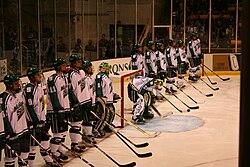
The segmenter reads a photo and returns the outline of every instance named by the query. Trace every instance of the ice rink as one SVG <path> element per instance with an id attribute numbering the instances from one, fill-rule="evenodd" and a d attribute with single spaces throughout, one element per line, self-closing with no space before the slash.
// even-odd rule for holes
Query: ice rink
<path id="1" fill-rule="evenodd" d="M 238 166 L 238 146 L 239 124 L 239 108 L 240 76 L 236 75 L 227 76 L 223 74 L 222 78 L 230 77 L 230 81 L 223 81 L 214 75 L 210 77 L 213 82 L 217 82 L 217 85 L 211 85 L 215 88 L 219 86 L 219 90 L 215 91 L 209 88 L 207 85 L 200 81 L 193 85 L 206 94 L 214 93 L 212 97 L 207 97 L 201 94 L 187 83 L 183 91 L 199 103 L 197 105 L 179 90 L 176 95 L 190 106 L 194 106 L 198 105 L 199 109 L 181 113 L 174 108 L 166 101 L 156 103 L 156 107 L 162 114 L 173 111 L 173 115 L 163 118 L 158 117 L 155 113 L 155 118 L 151 120 L 145 125 L 139 126 L 151 134 L 155 131 L 161 131 L 160 135 L 154 138 L 149 138 L 132 127 L 127 126 L 123 129 L 116 129 L 136 143 L 141 143 L 148 142 L 149 146 L 142 148 L 136 148 L 131 145 L 134 150 L 140 153 L 153 152 L 152 157 L 144 158 L 139 158 L 123 143 L 113 134 L 99 143 L 98 146 L 118 162 L 124 164 L 132 162 L 136 162 L 138 167 L 217 167 L 234 167 Z M 83 153 L 82 156 L 96 167 L 115 167 L 116 165 L 95 148 L 93 147 Z M 80 158 L 75 158 L 68 152 L 70 159 L 64 163 L 64 167 L 73 167 L 88 166 Z M 188 108 L 174 97 L 164 93 L 165 96 L 179 108 L 185 111 Z M 45 166 L 44 162 L 39 154 L 37 154 L 36 167 L 41 167 Z M 131 115 L 126 112 L 126 118 L 130 119 Z M 66 145 L 70 146 L 69 138 L 67 138 Z M 205 76 L 203 79 L 209 83 Z M 3 166 L 2 161 L 0 166 Z"/>

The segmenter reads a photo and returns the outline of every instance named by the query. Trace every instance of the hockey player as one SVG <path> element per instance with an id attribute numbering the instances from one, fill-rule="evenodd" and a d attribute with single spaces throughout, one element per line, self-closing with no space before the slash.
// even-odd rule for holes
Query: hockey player
<path id="1" fill-rule="evenodd" d="M 166 93 L 173 93 L 177 92 L 177 91 L 173 89 L 173 85 L 175 82 L 175 78 L 177 75 L 177 65 L 176 50 L 176 41 L 174 39 L 170 39 L 169 41 L 169 45 L 170 45 L 166 50 L 167 67 L 167 77 L 168 77 L 166 81 Z"/>
<path id="2" fill-rule="evenodd" d="M 50 140 L 50 146 L 52 154 L 62 160 L 67 160 L 68 158 L 65 154 L 65 149 L 59 144 L 65 142 L 66 134 L 68 130 L 68 126 L 66 122 L 64 122 L 68 120 L 68 116 L 67 116 L 70 110 L 69 98 L 68 91 L 68 81 L 66 76 L 65 75 L 67 72 L 65 59 L 57 58 L 53 63 L 55 73 L 48 77 L 47 84 L 47 89 L 48 93 L 47 98 L 47 118 L 50 125 L 53 136 Z"/>
<path id="3" fill-rule="evenodd" d="M 85 73 L 82 69 L 82 59 L 80 55 L 76 54 L 72 54 L 69 59 L 70 63 L 70 68 L 68 72 L 69 90 L 69 95 L 70 105 L 73 110 L 71 110 L 70 122 L 72 127 L 70 129 L 71 146 L 72 150 L 76 151 L 77 152 L 83 152 L 85 147 L 81 147 L 80 148 L 79 143 L 81 140 L 81 135 L 78 133 L 81 132 L 82 123 L 86 123 L 87 122 L 86 117 L 87 117 L 87 113 L 91 107 L 91 97 L 89 93 L 88 87 L 86 85 L 86 80 L 85 82 L 86 77 Z"/>
<path id="4" fill-rule="evenodd" d="M 167 73 L 166 68 L 167 70 L 167 65 L 165 52 L 165 48 L 163 44 L 164 43 L 159 42 L 157 43 L 156 44 L 156 53 L 155 51 L 157 60 L 156 62 L 157 68 L 157 81 L 155 83 L 156 95 L 156 99 L 159 100 L 163 100 L 163 98 L 160 94 L 161 89 L 162 89 L 161 87 L 166 77 Z"/>
<path id="5" fill-rule="evenodd" d="M 87 136 L 89 138 L 85 138 L 85 140 L 86 142 L 96 144 L 96 142 L 94 138 L 93 137 L 93 131 L 96 132 L 93 127 L 92 120 L 93 122 L 93 117 L 90 111 L 91 109 L 94 113 L 95 111 L 96 96 L 95 87 L 95 78 L 92 78 L 92 76 L 94 72 L 94 68 L 91 62 L 89 61 L 83 61 L 82 68 L 84 70 L 86 77 L 85 81 L 86 83 L 87 90 L 89 91 L 89 94 L 91 98 L 91 106 L 87 111 L 86 115 L 85 122 L 83 122 L 83 130 Z M 99 138 L 100 134 L 97 132 L 97 134 L 95 133 Z"/>
<path id="6" fill-rule="evenodd" d="M 177 82 L 178 88 L 183 88 L 185 87 L 184 83 L 184 79 L 187 69 L 188 71 L 189 65 L 188 61 L 187 56 L 184 45 L 183 46 L 183 42 L 182 40 L 178 40 L 177 45 L 178 45 L 177 52 L 177 56 L 178 72 L 178 80 Z"/>
<path id="7" fill-rule="evenodd" d="M 155 47 L 155 43 L 153 41 L 149 41 L 147 44 L 147 48 L 150 50 L 145 53 L 145 76 L 153 78 L 156 78 L 157 70 L 156 60 Z"/>
<path id="8" fill-rule="evenodd" d="M 5 136 L 4 125 L 3 116 L 3 112 L 1 108 L 0 109 L 0 160 L 1 162 L 2 149 L 4 149 L 5 145 Z"/>
<path id="9" fill-rule="evenodd" d="M 30 136 L 26 118 L 27 118 L 27 109 L 25 105 L 25 100 L 22 93 L 18 93 L 21 91 L 21 85 L 20 80 L 18 76 L 13 74 L 9 74 L 4 77 L 4 83 L 7 89 L 2 93 L 0 95 L 0 99 L 1 109 L 3 113 L 4 126 L 6 138 L 6 142 L 15 152 L 19 153 L 21 159 L 28 163 L 29 145 L 30 140 Z M 5 163 L 5 167 L 15 167 L 15 157 L 7 147 L 5 147 L 5 157 L 4 159 Z M 19 158 L 18 162 L 19 166 L 26 166 Z"/>
<path id="10" fill-rule="evenodd" d="M 144 58 L 142 54 L 142 46 L 139 44 L 135 44 L 134 47 L 134 53 L 132 53 L 131 58 L 131 69 L 134 70 L 143 70 L 144 68 Z"/>
<path id="11" fill-rule="evenodd" d="M 154 80 L 153 78 L 137 76 L 132 81 L 132 83 L 129 83 L 128 88 L 128 92 L 129 98 L 133 103 L 134 101 L 133 111 L 132 122 L 136 124 L 144 124 L 145 122 L 144 118 L 145 119 L 152 119 L 154 116 L 154 114 L 149 111 L 150 107 L 154 102 L 153 97 L 153 93 L 152 93 L 154 85 Z"/>
<path id="12" fill-rule="evenodd" d="M 43 135 L 45 135 L 43 132 L 46 119 L 44 107 L 44 91 L 41 85 L 42 79 L 42 74 L 39 68 L 35 67 L 29 67 L 27 71 L 27 75 L 30 81 L 31 82 L 27 84 L 24 89 L 24 94 L 28 111 L 27 114 L 29 119 L 28 120 L 28 124 L 32 135 L 40 142 Z M 34 167 L 34 164 L 36 152 L 36 148 L 38 147 L 38 143 L 31 138 L 30 146 L 29 159 L 28 163 L 30 167 Z M 46 162 L 47 166 L 55 166 L 57 165 L 53 163 L 53 159 L 44 157 Z"/>
<path id="13" fill-rule="evenodd" d="M 195 32 L 194 31 L 191 35 L 191 39 L 188 43 L 187 48 L 187 56 L 189 60 L 191 68 L 190 67 L 189 77 L 188 79 L 194 82 L 198 80 L 196 79 L 199 78 L 199 75 L 198 75 L 200 67 L 199 67 L 201 63 L 201 59 L 203 59 L 203 54 L 201 52 L 201 46 L 200 39 L 197 38 L 197 33 Z"/>
<path id="14" fill-rule="evenodd" d="M 115 113 L 115 108 L 113 104 L 114 102 L 115 101 L 120 98 L 118 95 L 113 93 L 113 87 L 111 79 L 109 77 L 109 72 L 110 68 L 108 63 L 104 62 L 103 61 L 99 67 L 99 72 L 96 76 L 96 90 L 97 102 L 102 105 L 100 105 L 100 110 L 98 109 L 100 113 L 99 114 L 101 119 L 106 121 L 110 124 L 112 124 L 113 121 L 115 116 L 114 111 Z M 109 132 L 111 131 L 109 127 L 107 126 L 104 125 L 106 124 L 102 121 L 100 119 L 96 125 L 95 129 L 97 129 L 99 133 L 103 136 L 105 135 L 105 131 Z"/>

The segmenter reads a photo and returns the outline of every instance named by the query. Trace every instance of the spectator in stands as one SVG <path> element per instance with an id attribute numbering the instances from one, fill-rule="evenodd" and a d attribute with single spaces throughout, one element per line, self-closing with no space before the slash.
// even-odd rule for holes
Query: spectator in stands
<path id="1" fill-rule="evenodd" d="M 63 41 L 62 37 L 58 37 L 57 48 L 57 52 L 64 52 L 68 53 L 69 52 L 66 45 Z"/>
<path id="2" fill-rule="evenodd" d="M 105 37 L 105 34 L 102 34 L 102 37 L 99 42 L 99 46 L 102 47 L 107 47 L 108 43 L 108 41 Z"/>
<path id="3" fill-rule="evenodd" d="M 85 51 L 96 51 L 96 49 L 94 45 L 93 46 L 93 41 L 91 40 L 89 40 L 87 45 L 85 47 Z"/>
<path id="4" fill-rule="evenodd" d="M 226 36 L 228 47 L 232 46 L 231 45 L 231 39 L 235 38 L 234 37 L 234 30 L 232 26 L 233 25 L 229 25 L 226 29 L 226 30 L 225 34 L 226 32 Z"/>
<path id="5" fill-rule="evenodd" d="M 83 49 L 81 45 L 81 39 L 78 38 L 75 45 L 74 50 L 76 53 L 83 53 Z"/>

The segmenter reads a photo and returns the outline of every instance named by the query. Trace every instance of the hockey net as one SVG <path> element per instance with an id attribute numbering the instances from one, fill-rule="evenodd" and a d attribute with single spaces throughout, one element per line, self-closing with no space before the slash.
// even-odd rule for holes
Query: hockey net
<path id="1" fill-rule="evenodd" d="M 124 120 L 122 119 L 125 118 L 125 114 L 131 114 L 132 112 L 133 106 L 133 102 L 129 100 L 127 88 L 128 85 L 132 80 L 135 76 L 142 75 L 142 70 L 127 70 L 129 71 L 125 71 L 119 72 L 119 75 L 115 75 L 111 74 L 110 77 L 112 79 L 114 91 L 113 92 L 117 94 L 121 97 L 121 100 L 117 100 L 119 101 L 113 105 L 115 105 L 116 113 L 118 113 L 123 118 L 117 116 L 116 115 L 113 123 L 116 127 L 120 127 L 123 128 L 125 124 Z M 129 120 L 132 118 L 128 118 Z"/>

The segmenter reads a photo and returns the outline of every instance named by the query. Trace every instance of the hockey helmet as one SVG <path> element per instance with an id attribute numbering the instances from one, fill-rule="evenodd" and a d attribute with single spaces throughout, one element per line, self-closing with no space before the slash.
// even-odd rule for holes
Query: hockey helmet
<path id="1" fill-rule="evenodd" d="M 32 77 L 34 77 L 37 73 L 41 73 L 41 70 L 37 67 L 29 67 L 27 70 L 27 75 L 29 79 Z"/>
<path id="2" fill-rule="evenodd" d="M 159 47 L 164 46 L 164 44 L 160 42 L 157 42 L 156 45 L 157 48 L 161 48 Z"/>
<path id="3" fill-rule="evenodd" d="M 13 83 L 20 80 L 19 76 L 18 76 L 15 74 L 9 74 L 5 76 L 4 79 L 4 83 L 6 87 L 6 89 L 10 89 L 9 90 L 13 88 Z"/>
<path id="4" fill-rule="evenodd" d="M 57 71 L 61 71 L 61 65 L 66 64 L 66 61 L 65 60 L 61 58 L 57 58 L 54 62 L 53 65 L 55 70 Z"/>
<path id="5" fill-rule="evenodd" d="M 136 51 L 141 47 L 143 47 L 139 44 L 135 44 L 134 47 L 135 52 Z"/>
<path id="6" fill-rule="evenodd" d="M 90 72 L 88 69 L 88 68 L 93 66 L 91 62 L 89 61 L 83 61 L 82 67 L 85 72 L 89 74 L 93 74 L 94 70 L 93 68 Z"/>
<path id="7" fill-rule="evenodd" d="M 178 46 L 179 46 L 183 45 L 183 41 L 182 40 L 178 40 L 177 42 Z"/>
<path id="8" fill-rule="evenodd" d="M 156 44 L 152 41 L 148 41 L 147 46 L 147 47 L 151 47 L 150 48 L 154 45 Z"/>
<path id="9" fill-rule="evenodd" d="M 69 59 L 70 64 L 71 63 L 74 63 L 79 60 L 82 60 L 81 56 L 78 54 L 72 54 Z"/>

